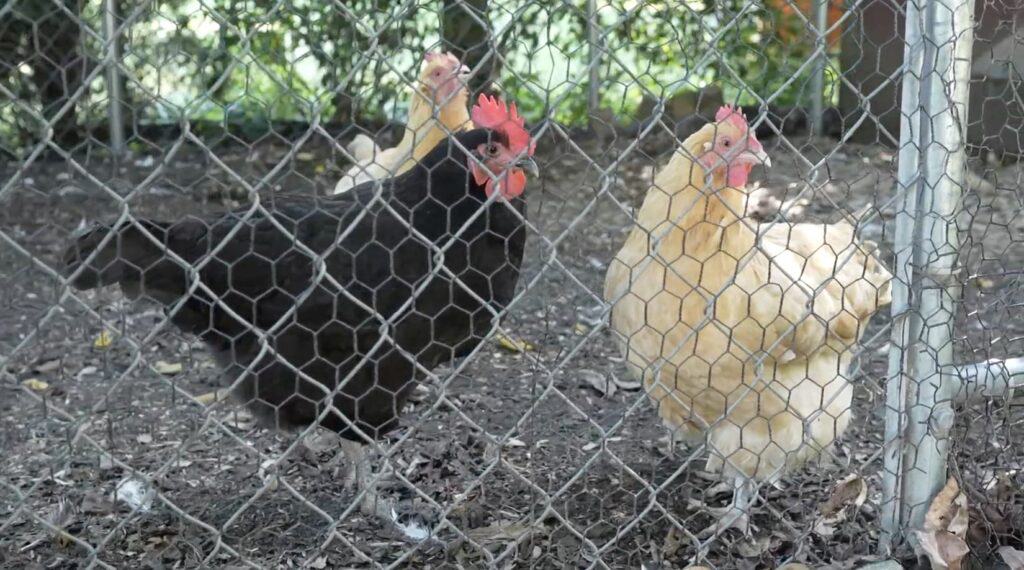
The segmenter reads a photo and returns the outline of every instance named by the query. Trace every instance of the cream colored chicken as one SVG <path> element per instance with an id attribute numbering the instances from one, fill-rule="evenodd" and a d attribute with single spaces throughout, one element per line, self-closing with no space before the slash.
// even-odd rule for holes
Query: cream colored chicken
<path id="1" fill-rule="evenodd" d="M 356 161 L 336 185 L 333 193 L 338 194 L 364 182 L 396 176 L 408 170 L 439 143 L 450 135 L 471 128 L 472 124 L 467 108 L 468 92 L 466 81 L 470 70 L 450 53 L 426 53 L 417 86 L 412 93 L 408 120 L 404 136 L 397 146 L 383 151 L 367 135 L 357 135 L 347 146 Z"/>
<path id="2" fill-rule="evenodd" d="M 745 218 L 747 178 L 753 166 L 770 162 L 740 112 L 724 106 L 713 122 L 686 139 L 654 181 L 638 213 L 637 225 L 609 267 L 603 295 L 613 306 L 610 324 L 622 341 L 628 367 L 644 384 L 666 426 L 692 444 L 709 443 L 708 468 L 736 484 L 733 502 L 704 537 L 733 526 L 748 531 L 747 511 L 756 495 L 756 482 L 774 479 L 814 457 L 838 438 L 850 424 L 852 391 L 848 375 L 855 350 L 873 313 L 890 302 L 890 273 L 873 253 L 873 245 L 859 242 L 850 223 L 757 225 Z"/>

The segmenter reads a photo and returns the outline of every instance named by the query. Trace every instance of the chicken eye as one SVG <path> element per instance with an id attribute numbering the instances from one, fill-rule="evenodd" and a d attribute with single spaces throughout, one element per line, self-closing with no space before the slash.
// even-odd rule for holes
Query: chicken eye
<path id="1" fill-rule="evenodd" d="M 724 147 L 730 147 L 731 145 L 731 141 L 728 139 L 723 139 L 722 143 Z"/>
<path id="2" fill-rule="evenodd" d="M 489 156 L 495 156 L 499 154 L 500 150 L 499 146 L 494 143 L 490 143 L 487 147 L 486 151 Z"/>

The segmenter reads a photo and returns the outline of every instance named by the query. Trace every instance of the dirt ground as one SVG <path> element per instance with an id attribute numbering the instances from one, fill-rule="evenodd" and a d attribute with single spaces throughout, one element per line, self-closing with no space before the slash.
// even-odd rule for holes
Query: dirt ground
<path id="1" fill-rule="evenodd" d="M 641 390 L 628 378 L 612 336 L 600 324 L 600 291 L 606 265 L 630 229 L 630 215 L 672 144 L 662 132 L 643 140 L 613 171 L 603 172 L 633 141 L 579 137 L 570 144 L 550 131 L 537 153 L 543 178 L 529 189 L 531 231 L 519 297 L 504 322 L 507 331 L 533 345 L 525 353 L 490 344 L 457 373 L 439 369 L 387 443 L 393 465 L 419 492 L 405 494 L 416 506 L 446 513 L 434 540 L 413 546 L 359 514 L 330 461 L 338 449 L 329 441 L 262 429 L 235 403 L 207 398 L 221 382 L 211 359 L 199 343 L 164 324 L 159 309 L 128 303 L 113 289 L 70 296 L 52 270 L 69 234 L 85 220 L 109 220 L 125 212 L 164 219 L 238 205 L 249 199 L 236 176 L 250 184 L 275 171 L 264 191 L 323 192 L 339 177 L 338 159 L 329 142 L 313 137 L 293 153 L 287 140 L 269 137 L 248 146 L 226 136 L 203 147 L 154 143 L 118 165 L 99 153 L 74 155 L 80 169 L 60 159 L 5 165 L 0 181 L 14 180 L 0 196 L 0 563 L 3 568 L 76 568 L 98 563 L 121 568 L 263 567 L 360 568 L 379 564 L 415 568 L 683 568 L 697 560 L 716 568 L 773 568 L 790 561 L 816 568 L 854 568 L 876 559 L 880 524 L 884 387 L 889 346 L 888 313 L 874 319 L 856 376 L 855 422 L 824 460 L 762 488 L 751 541 L 731 533 L 706 545 L 673 528 L 672 519 L 693 533 L 715 521 L 702 507 L 724 506 L 730 498 L 702 468 L 704 458 L 685 449 L 667 450 L 665 433 Z M 956 332 L 958 357 L 970 361 L 1021 354 L 1020 275 L 1024 238 L 1017 165 L 975 165 L 985 179 L 966 200 L 964 287 Z M 886 259 L 892 260 L 895 156 L 881 147 L 845 145 L 814 173 L 810 167 L 837 144 L 832 140 L 800 138 L 766 144 L 776 166 L 763 174 L 754 214 L 772 217 L 780 204 L 788 219 L 829 221 L 873 203 L 861 235 L 880 243 Z M 963 481 L 972 507 L 969 567 L 998 568 L 998 546 L 1024 547 L 1020 496 L 1019 405 L 1001 401 L 965 411 L 955 433 L 953 474 Z M 862 477 L 867 494 L 837 515 L 821 513 L 838 481 Z"/>

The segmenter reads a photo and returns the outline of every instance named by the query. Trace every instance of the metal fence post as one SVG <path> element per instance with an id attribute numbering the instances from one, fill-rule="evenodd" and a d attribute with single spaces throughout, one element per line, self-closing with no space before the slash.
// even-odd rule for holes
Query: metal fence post
<path id="1" fill-rule="evenodd" d="M 820 136 L 824 134 L 824 108 L 825 72 L 828 62 L 828 48 L 827 35 L 829 0 L 814 0 L 814 20 L 817 34 L 815 44 L 816 48 L 821 50 L 814 67 L 812 79 L 812 101 L 811 122 L 814 134 Z"/>
<path id="2" fill-rule="evenodd" d="M 973 31 L 973 4 L 967 0 L 920 0 L 907 3 L 898 189 L 904 193 L 904 205 L 897 218 L 892 343 L 888 379 L 883 485 L 883 535 L 880 544 L 883 551 L 890 551 L 895 540 L 920 526 L 932 498 L 945 484 L 949 431 L 953 423 L 952 399 L 960 390 L 953 377 L 943 371 L 953 363 L 952 329 L 959 290 L 956 274 L 959 241 L 955 218 L 965 186 L 965 151 L 966 115 Z"/>
<path id="3" fill-rule="evenodd" d="M 104 36 L 107 46 L 105 61 L 106 68 L 105 79 L 108 96 L 108 111 L 110 146 L 114 155 L 119 156 L 123 154 L 125 149 L 125 139 L 122 109 L 121 79 L 118 65 L 121 59 L 116 14 L 117 7 L 116 0 L 104 0 L 103 7 L 103 22 Z"/>
<path id="4" fill-rule="evenodd" d="M 586 0 L 586 10 L 587 34 L 589 51 L 588 55 L 590 67 L 588 73 L 588 110 L 589 120 L 592 128 L 596 119 L 600 103 L 600 75 L 601 41 L 596 4 L 596 0 Z"/>

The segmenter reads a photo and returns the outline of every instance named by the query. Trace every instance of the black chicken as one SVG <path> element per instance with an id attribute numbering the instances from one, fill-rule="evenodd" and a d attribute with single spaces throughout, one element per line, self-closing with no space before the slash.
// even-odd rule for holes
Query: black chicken
<path id="1" fill-rule="evenodd" d="M 249 207 L 211 217 L 191 217 L 173 222 L 142 220 L 95 228 L 77 238 L 65 253 L 65 268 L 74 289 L 90 289 L 117 283 L 128 297 L 152 299 L 165 306 L 174 325 L 198 336 L 209 346 L 231 381 L 242 378 L 234 392 L 262 419 L 282 429 L 319 424 L 346 439 L 345 450 L 363 494 L 363 511 L 388 517 L 392 507 L 379 499 L 364 460 L 365 443 L 395 428 L 404 402 L 424 372 L 470 353 L 487 335 L 514 294 L 525 244 L 525 169 L 536 174 L 531 140 L 514 108 L 483 96 L 471 112 L 476 128 L 444 140 L 414 168 L 398 178 L 364 184 L 334 197 L 274 196 L 265 210 Z M 496 190 L 502 196 L 488 201 Z"/>

